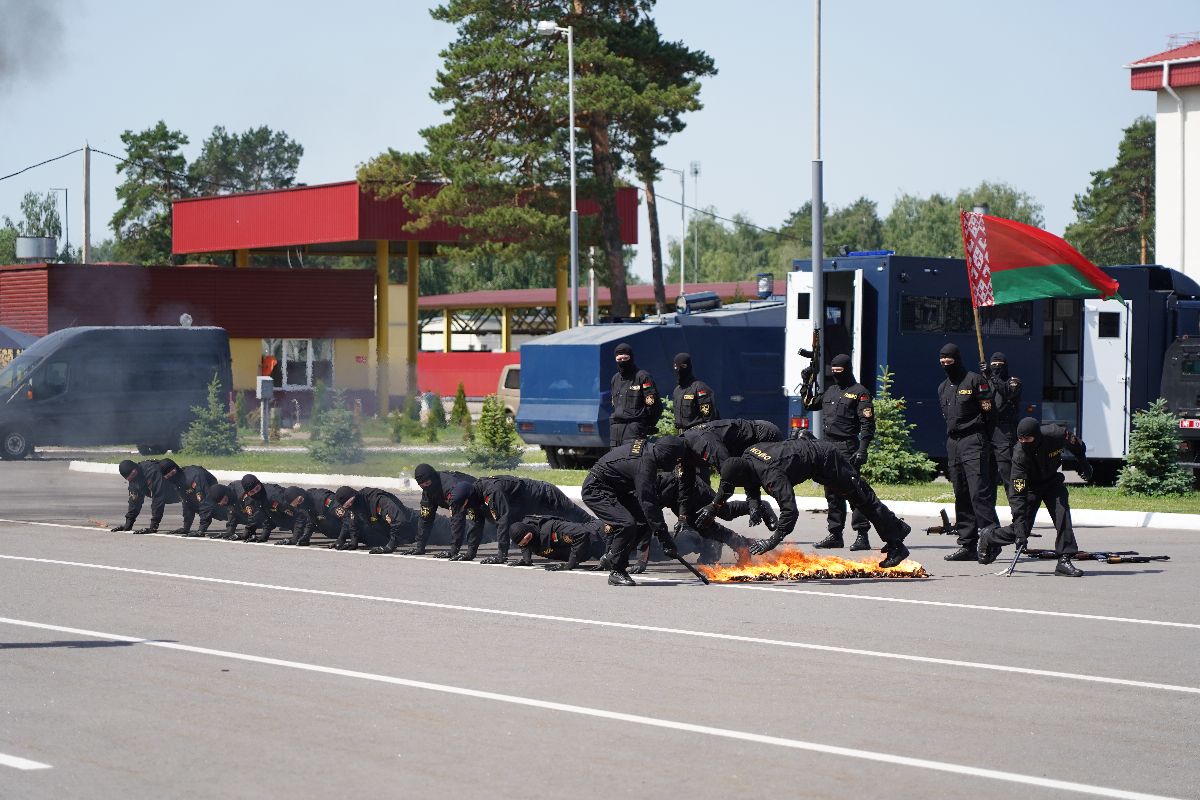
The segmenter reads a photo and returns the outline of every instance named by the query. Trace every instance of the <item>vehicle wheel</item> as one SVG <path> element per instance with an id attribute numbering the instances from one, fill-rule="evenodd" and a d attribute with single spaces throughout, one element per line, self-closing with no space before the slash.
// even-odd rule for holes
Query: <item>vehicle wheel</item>
<path id="1" fill-rule="evenodd" d="M 7 460 L 22 460 L 32 451 L 32 443 L 25 431 L 19 428 L 11 428 L 3 432 L 3 436 L 0 440 L 0 458 Z"/>
<path id="2" fill-rule="evenodd" d="M 1104 460 L 1092 462 L 1093 469 L 1092 484 L 1098 486 L 1112 486 L 1116 484 L 1123 462 L 1115 459 Z"/>
<path id="3" fill-rule="evenodd" d="M 564 468 L 559 455 L 555 448 L 543 448 L 549 465 L 552 469 L 560 469 Z"/>
<path id="4" fill-rule="evenodd" d="M 144 456 L 165 453 L 167 449 L 157 445 L 142 445 L 137 445 L 137 450 L 139 454 Z"/>

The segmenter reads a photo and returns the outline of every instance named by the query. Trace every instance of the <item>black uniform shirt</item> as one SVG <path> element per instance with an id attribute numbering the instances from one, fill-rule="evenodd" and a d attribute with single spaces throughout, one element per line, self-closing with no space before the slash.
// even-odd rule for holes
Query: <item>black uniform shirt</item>
<path id="1" fill-rule="evenodd" d="M 528 546 L 533 553 L 549 559 L 565 559 L 570 565 L 576 565 L 587 558 L 592 538 L 600 536 L 601 524 L 597 522 L 585 523 L 572 522 L 558 517 L 548 516 L 529 516 L 520 521 L 534 527 L 534 537 Z"/>
<path id="2" fill-rule="evenodd" d="M 295 506 L 295 515 L 292 529 L 294 534 L 298 533 L 299 537 L 310 538 L 315 530 L 319 530 L 328 538 L 335 538 L 339 535 L 342 525 L 342 517 L 335 513 L 338 508 L 335 493 L 326 489 L 317 488 L 305 490 L 300 506 Z"/>
<path id="3" fill-rule="evenodd" d="M 438 471 L 436 479 L 432 480 L 428 487 L 423 487 L 419 508 L 419 541 L 427 542 L 432 531 L 438 507 L 449 509 L 448 495 L 459 482 L 473 482 L 477 479 L 470 475 L 455 471 Z M 467 504 L 457 514 L 451 513 L 451 541 L 461 541 L 465 521 L 468 511 Z"/>
<path id="4" fill-rule="evenodd" d="M 412 512 L 397 498 L 389 492 L 376 488 L 364 488 L 358 491 L 359 502 L 350 507 L 352 512 L 343 517 L 343 530 L 356 536 L 360 526 L 383 527 L 387 528 L 389 537 L 397 540 L 406 528 L 413 523 Z"/>
<path id="5" fill-rule="evenodd" d="M 610 421 L 619 423 L 642 422 L 652 427 L 657 421 L 661 413 L 661 403 L 656 385 L 651 375 L 644 370 L 638 369 L 632 379 L 623 378 L 619 370 L 614 374 L 611 381 L 611 400 L 613 409 Z"/>
<path id="6" fill-rule="evenodd" d="M 765 490 L 779 505 L 779 515 L 775 535 L 782 538 L 793 530 L 799 518 L 799 514 L 793 487 L 809 479 L 821 479 L 818 469 L 829 457 L 828 451 L 834 447 L 831 443 L 818 440 L 797 439 L 758 444 L 745 449 L 742 457 L 754 474 L 754 480 L 744 488 L 748 499 L 756 500 L 761 497 L 760 489 Z M 723 502 L 732 494 L 735 487 L 722 480 L 718 492 L 718 499 Z"/>
<path id="7" fill-rule="evenodd" d="M 178 493 L 174 486 L 163 478 L 158 460 L 151 459 L 137 463 L 138 475 L 134 480 L 128 481 L 129 499 L 126 517 L 127 526 L 131 527 L 142 509 L 145 497 L 149 495 L 151 499 L 151 527 L 157 527 L 164 515 L 166 502 L 178 499 Z"/>
<path id="8" fill-rule="evenodd" d="M 702 381 L 694 380 L 687 386 L 676 386 L 673 392 L 673 404 L 675 425 L 683 432 L 698 424 L 719 419 L 720 417 L 711 388 Z"/>
<path id="9" fill-rule="evenodd" d="M 677 465 L 666 461 L 651 443 L 642 438 L 610 450 L 593 467 L 590 473 L 592 478 L 618 495 L 632 494 L 636 499 L 646 521 L 655 528 L 666 527 L 657 493 L 657 474 L 659 469 L 673 473 Z"/>
<path id="10" fill-rule="evenodd" d="M 1029 445 L 1018 443 L 1014 448 L 1011 473 L 1013 493 L 1011 500 L 1014 524 L 1018 526 L 1018 533 L 1027 536 L 1038 508 L 1032 504 L 1035 498 L 1031 493 L 1043 494 L 1064 480 L 1060 471 L 1063 449 L 1070 451 L 1080 463 L 1086 459 L 1086 444 L 1064 427 L 1057 424 L 1045 424 L 1040 427 L 1040 437 L 1037 442 Z"/>
<path id="11" fill-rule="evenodd" d="M 993 375 L 991 382 L 993 393 L 993 406 L 992 419 L 994 424 L 1003 430 L 1015 435 L 1015 427 L 1021 407 L 1022 383 L 1020 379 L 1014 376 L 1009 376 L 1006 369 L 1000 373 Z"/>
<path id="12" fill-rule="evenodd" d="M 958 382 L 954 382 L 948 377 L 940 384 L 938 390 L 940 407 L 946 422 L 948 436 L 974 432 L 983 428 L 985 416 L 992 412 L 992 391 L 990 383 L 977 373 L 966 371 Z"/>
<path id="13" fill-rule="evenodd" d="M 866 445 L 874 438 L 876 426 L 872 398 L 866 387 L 859 382 L 843 388 L 835 383 L 827 388 L 820 398 L 804 406 L 809 410 L 821 409 L 821 423 L 823 433 L 830 438 L 841 440 L 858 439 Z"/>
<path id="14" fill-rule="evenodd" d="M 728 458 L 741 455 L 746 448 L 757 443 L 778 440 L 780 433 L 777 426 L 762 420 L 722 419 L 697 425 L 685 431 L 683 437 L 689 448 L 697 457 L 715 469 L 719 469 L 722 463 Z"/>

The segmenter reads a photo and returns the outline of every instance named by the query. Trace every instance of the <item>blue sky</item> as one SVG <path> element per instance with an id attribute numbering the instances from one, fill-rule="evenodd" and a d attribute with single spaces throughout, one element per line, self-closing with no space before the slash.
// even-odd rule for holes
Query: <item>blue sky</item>
<path id="1" fill-rule="evenodd" d="M 216 123 L 236 131 L 263 124 L 285 131 L 306 147 L 298 180 L 313 183 L 352 179 L 357 165 L 389 146 L 404 150 L 420 147 L 419 128 L 438 122 L 442 110 L 427 97 L 452 27 L 430 20 L 425 2 L 376 0 L 172 3 L 132 0 L 0 0 L 0 46 L 9 58 L 0 55 L 0 176 L 84 144 L 119 154 L 121 131 L 148 127 L 160 119 L 190 136 L 189 159 Z M 877 0 L 825 1 L 823 11 L 823 148 L 826 202 L 839 207 L 867 195 L 886 213 L 897 194 L 953 193 L 984 180 L 1009 182 L 1044 204 L 1047 229 L 1059 233 L 1072 221 L 1071 198 L 1088 186 L 1090 172 L 1112 164 L 1123 126 L 1154 109 L 1153 94 L 1129 91 L 1126 64 L 1166 48 L 1168 34 L 1200 30 L 1195 0 L 1145 0 L 1135 6 L 1068 0 L 980 3 Z M 727 216 L 741 212 L 760 225 L 776 225 L 811 196 L 813 3 L 764 0 L 734 4 L 712 0 L 659 0 L 655 15 L 664 34 L 710 52 L 720 71 L 701 91 L 705 106 L 661 152 L 661 161 L 676 168 L 700 161 L 699 203 Z M 71 241 L 80 241 L 80 155 L 0 183 L 0 214 L 15 216 L 24 191 L 71 187 Z M 93 157 L 93 241 L 108 237 L 118 180 L 111 159 Z M 665 234 L 678 236 L 678 211 L 665 202 L 661 210 Z M 678 178 L 670 175 L 659 186 L 663 198 L 678 198 Z M 634 270 L 648 276 L 647 247 L 642 246 Z M 34 18 L 29 30 L 15 23 Z"/>

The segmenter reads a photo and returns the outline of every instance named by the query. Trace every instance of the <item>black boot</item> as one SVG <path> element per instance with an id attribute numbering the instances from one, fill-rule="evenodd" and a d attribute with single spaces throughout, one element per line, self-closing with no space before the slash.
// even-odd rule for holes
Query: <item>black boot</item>
<path id="1" fill-rule="evenodd" d="M 882 568 L 891 568 L 897 566 L 907 558 L 910 552 L 906 546 L 901 542 L 897 542 L 889 544 L 887 556 L 879 565 Z"/>
<path id="2" fill-rule="evenodd" d="M 869 543 L 868 534 L 865 532 L 859 532 L 854 542 L 850 545 L 849 550 L 854 551 L 870 550 L 871 548 Z"/>
<path id="3" fill-rule="evenodd" d="M 635 586 L 636 584 L 626 571 L 612 571 L 608 579 L 608 584 L 612 586 Z"/>
<path id="4" fill-rule="evenodd" d="M 830 533 L 828 536 L 813 545 L 816 548 L 828 549 L 844 547 L 843 537 L 841 533 Z"/>
<path id="5" fill-rule="evenodd" d="M 1085 575 L 1084 571 L 1076 567 L 1073 563 L 1069 555 L 1062 555 L 1059 559 L 1055 570 L 1055 574 L 1070 577 L 1081 577 Z"/>
<path id="6" fill-rule="evenodd" d="M 976 548 L 965 546 L 960 546 L 959 549 L 948 555 L 944 556 L 944 560 L 949 561 L 977 561 L 977 553 Z"/>

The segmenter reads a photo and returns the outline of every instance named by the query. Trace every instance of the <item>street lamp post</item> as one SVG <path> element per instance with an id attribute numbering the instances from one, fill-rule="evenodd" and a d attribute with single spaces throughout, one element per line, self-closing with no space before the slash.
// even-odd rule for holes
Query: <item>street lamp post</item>
<path id="1" fill-rule="evenodd" d="M 570 215 L 570 327 L 575 327 L 578 323 L 578 225 L 575 130 L 576 125 L 574 105 L 573 26 L 562 27 L 547 19 L 537 23 L 537 33 L 544 36 L 553 36 L 559 33 L 566 33 L 568 52 L 568 98 L 569 106 L 568 117 L 570 160 L 570 198 L 571 202 Z"/>
<path id="2" fill-rule="evenodd" d="M 680 202 L 681 218 L 680 261 L 680 281 L 679 296 L 685 295 L 685 254 L 686 232 L 685 171 L 668 167 L 663 167 L 663 170 L 679 174 L 681 185 L 681 198 Z"/>

